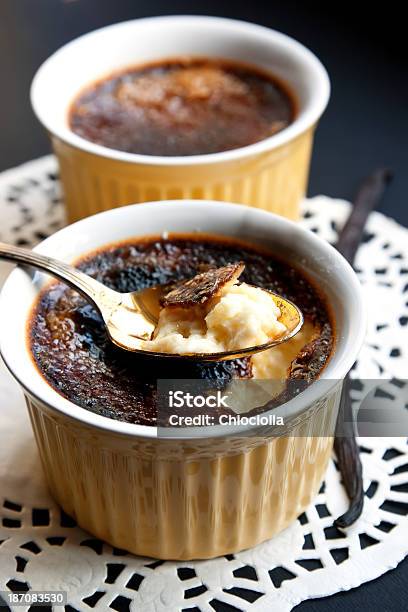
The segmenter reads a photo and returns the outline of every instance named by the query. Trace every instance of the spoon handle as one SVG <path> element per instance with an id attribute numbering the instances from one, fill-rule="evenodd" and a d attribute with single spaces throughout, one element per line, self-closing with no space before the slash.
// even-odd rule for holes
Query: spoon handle
<path id="1" fill-rule="evenodd" d="M 84 273 L 67 264 L 66 263 L 30 250 L 0 242 L 0 259 L 14 263 L 21 264 L 32 267 L 47 273 L 62 281 L 81 293 L 87 299 L 92 301 L 99 309 L 102 303 L 108 299 L 117 301 L 118 294 Z"/>

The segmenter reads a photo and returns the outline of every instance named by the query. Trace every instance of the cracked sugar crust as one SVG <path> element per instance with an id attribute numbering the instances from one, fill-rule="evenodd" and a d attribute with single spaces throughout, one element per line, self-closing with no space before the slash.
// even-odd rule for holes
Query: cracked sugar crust
<path id="1" fill-rule="evenodd" d="M 228 285 L 236 282 L 246 266 L 243 262 L 237 262 L 219 268 L 211 269 L 205 272 L 198 274 L 192 278 L 172 289 L 161 301 L 162 307 L 173 307 L 190 308 L 194 306 L 203 305 L 213 298 L 218 296 Z"/>

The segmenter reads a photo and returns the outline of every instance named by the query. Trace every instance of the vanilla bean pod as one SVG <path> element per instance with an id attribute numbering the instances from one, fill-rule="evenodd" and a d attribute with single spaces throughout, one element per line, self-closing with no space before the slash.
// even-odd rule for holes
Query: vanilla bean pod
<path id="1" fill-rule="evenodd" d="M 350 393 L 351 387 L 351 381 L 349 373 L 344 381 L 334 443 L 334 447 L 341 476 L 350 502 L 348 510 L 334 521 L 335 526 L 341 528 L 347 528 L 356 521 L 362 513 L 364 501 L 364 496 L 362 467 L 359 450 L 355 434 Z M 387 186 L 393 177 L 389 169 L 379 169 L 363 181 L 357 193 L 352 210 L 339 236 L 336 246 L 337 250 L 352 264 L 363 237 L 365 225 L 369 215 L 379 203 Z"/>

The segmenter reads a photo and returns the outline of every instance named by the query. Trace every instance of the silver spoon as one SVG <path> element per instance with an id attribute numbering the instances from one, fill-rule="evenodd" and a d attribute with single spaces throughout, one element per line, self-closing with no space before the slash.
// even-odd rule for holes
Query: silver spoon
<path id="1" fill-rule="evenodd" d="M 285 325 L 287 331 L 279 337 L 261 345 L 215 353 L 205 353 L 183 354 L 147 351 L 140 348 L 140 340 L 150 340 L 157 324 L 160 310 L 160 297 L 168 291 L 168 287 L 159 286 L 129 293 L 120 293 L 111 289 L 75 268 L 59 260 L 25 249 L 0 242 L 0 259 L 33 267 L 54 276 L 79 292 L 98 310 L 104 322 L 108 334 L 113 343 L 126 350 L 151 356 L 173 358 L 183 358 L 204 361 L 219 361 L 247 356 L 263 351 L 287 341 L 299 331 L 303 324 L 303 316 L 298 307 L 291 302 L 272 292 L 265 289 L 272 297 L 281 312 L 279 321 Z"/>

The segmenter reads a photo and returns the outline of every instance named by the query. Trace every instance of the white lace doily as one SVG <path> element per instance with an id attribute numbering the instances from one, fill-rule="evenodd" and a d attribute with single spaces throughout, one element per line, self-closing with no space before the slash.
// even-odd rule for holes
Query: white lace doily
<path id="1" fill-rule="evenodd" d="M 184 611 L 288 611 L 303 599 L 329 595 L 373 579 L 395 566 L 408 552 L 408 446 L 405 438 L 361 438 L 366 497 L 363 517 L 345 534 L 333 527 L 333 520 L 347 508 L 347 501 L 334 460 L 330 464 L 323 487 L 312 505 L 294 524 L 278 536 L 254 549 L 209 561 L 191 562 L 163 562 L 137 557 L 112 548 L 76 527 L 72 520 L 61 512 L 48 493 L 20 390 L 2 366 L 0 372 L 0 590 L 65 590 L 68 594 L 67 611 L 79 610 Z M 370 317 L 367 339 L 355 372 L 362 378 L 383 378 L 389 381 L 389 401 L 394 401 L 405 382 L 408 340 L 408 231 L 381 214 L 375 213 L 370 216 L 365 239 L 357 258 L 358 273 L 364 285 Z M 63 212 L 55 160 L 50 156 L 0 175 L 0 240 L 30 246 L 63 225 Z M 346 217 L 349 205 L 345 202 L 320 196 L 304 202 L 304 225 L 332 242 Z M 10 268 L 5 264 L 0 264 L 0 280 Z"/>

